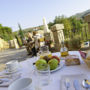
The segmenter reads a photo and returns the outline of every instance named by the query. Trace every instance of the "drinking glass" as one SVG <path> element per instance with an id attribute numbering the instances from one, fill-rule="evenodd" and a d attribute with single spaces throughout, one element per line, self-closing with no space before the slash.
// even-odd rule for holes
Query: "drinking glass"
<path id="1" fill-rule="evenodd" d="M 49 84 L 50 82 L 50 69 L 49 65 L 44 65 L 46 66 L 42 69 L 38 70 L 37 66 L 36 69 L 36 74 L 40 84 L 40 86 L 44 86 Z"/>
<path id="2" fill-rule="evenodd" d="M 40 46 L 39 57 L 42 58 L 45 56 L 49 57 L 52 56 L 51 52 L 49 51 L 48 46 L 42 46 L 41 48 Z"/>
<path id="3" fill-rule="evenodd" d="M 45 45 L 45 46 L 40 47 L 40 51 L 43 53 L 49 52 L 49 50 L 48 46 Z"/>

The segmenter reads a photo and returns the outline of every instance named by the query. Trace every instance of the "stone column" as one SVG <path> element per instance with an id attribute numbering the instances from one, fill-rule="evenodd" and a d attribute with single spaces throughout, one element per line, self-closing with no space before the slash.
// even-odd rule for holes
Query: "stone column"
<path id="1" fill-rule="evenodd" d="M 14 45 L 16 49 L 19 49 L 19 45 L 18 44 L 17 39 L 13 39 Z"/>
<path id="2" fill-rule="evenodd" d="M 53 32 L 54 42 L 55 43 L 54 46 L 56 50 L 56 51 L 60 51 L 60 47 L 61 41 L 64 41 L 64 36 L 63 32 L 64 26 L 63 24 L 56 24 L 51 27 L 51 31 Z"/>
<path id="3" fill-rule="evenodd" d="M 14 41 L 12 40 L 10 40 L 9 43 L 10 48 L 15 48 Z"/>
<path id="4" fill-rule="evenodd" d="M 89 33 L 90 35 L 90 14 L 86 15 L 84 18 L 85 22 L 89 23 L 88 24 Z"/>

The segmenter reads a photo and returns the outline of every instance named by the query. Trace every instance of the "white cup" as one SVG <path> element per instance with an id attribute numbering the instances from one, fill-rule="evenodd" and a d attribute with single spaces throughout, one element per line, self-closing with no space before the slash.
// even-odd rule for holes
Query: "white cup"
<path id="1" fill-rule="evenodd" d="M 14 61 L 10 61 L 6 63 L 6 71 L 10 72 L 18 70 L 19 66 L 19 64 L 17 60 L 12 60 Z"/>
<path id="2" fill-rule="evenodd" d="M 21 78 L 23 79 L 19 79 L 12 83 L 8 88 L 8 90 L 35 90 L 32 84 L 32 79 L 30 78 Z"/>

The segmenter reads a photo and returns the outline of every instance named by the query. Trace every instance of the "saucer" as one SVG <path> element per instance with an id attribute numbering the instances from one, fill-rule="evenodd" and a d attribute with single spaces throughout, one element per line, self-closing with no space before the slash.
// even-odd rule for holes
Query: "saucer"
<path id="1" fill-rule="evenodd" d="M 5 74 L 11 74 L 19 72 L 21 69 L 20 65 L 19 67 L 14 69 L 13 71 L 9 71 L 5 70 Z"/>

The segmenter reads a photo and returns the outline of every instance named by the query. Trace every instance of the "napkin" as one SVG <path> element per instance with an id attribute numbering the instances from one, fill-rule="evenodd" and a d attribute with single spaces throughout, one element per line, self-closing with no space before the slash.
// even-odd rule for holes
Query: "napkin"
<path id="1" fill-rule="evenodd" d="M 20 72 L 19 74 L 13 75 L 12 78 L 7 78 L 11 76 L 5 77 L 0 79 L 0 80 L 4 82 L 1 84 L 0 83 L 0 87 L 7 87 L 13 82 L 21 77 L 21 76 Z"/>
<path id="2" fill-rule="evenodd" d="M 82 51 L 79 50 L 79 52 L 82 58 L 86 59 L 86 53 Z"/>

